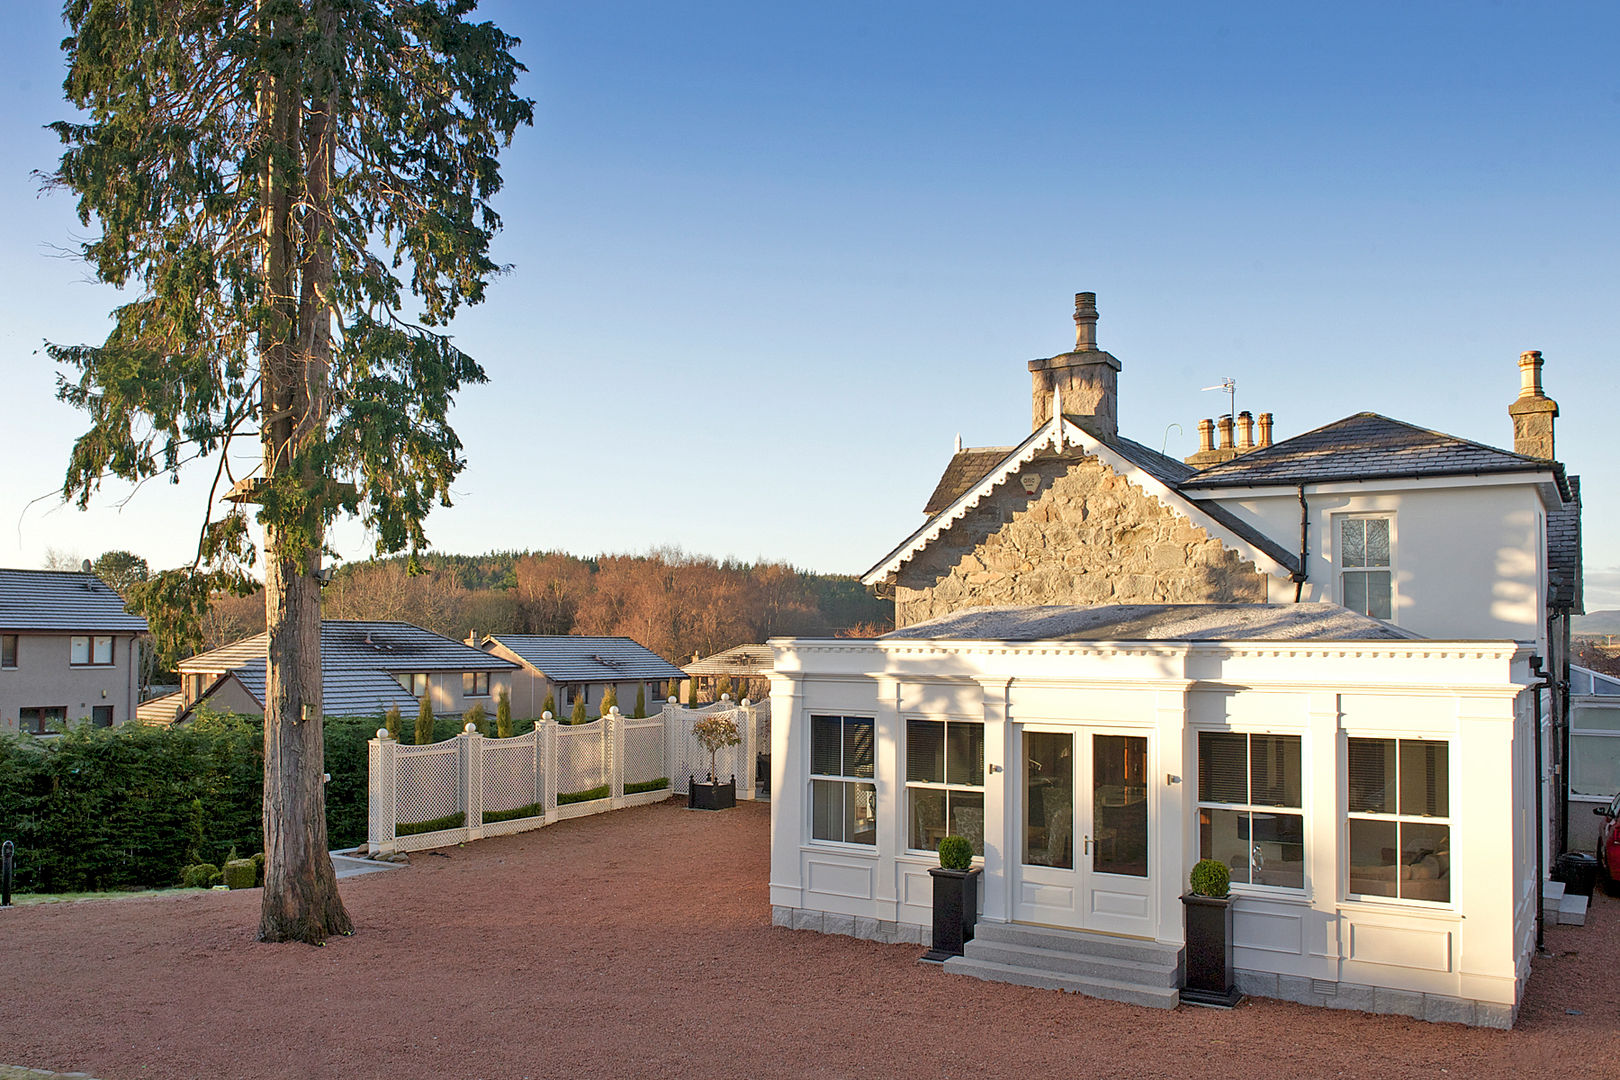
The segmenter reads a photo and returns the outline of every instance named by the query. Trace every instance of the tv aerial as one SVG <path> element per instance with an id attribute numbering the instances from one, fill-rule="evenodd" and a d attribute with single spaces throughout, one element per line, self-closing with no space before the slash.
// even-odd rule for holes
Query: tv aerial
<path id="1" fill-rule="evenodd" d="M 1235 402 L 1235 396 L 1236 382 L 1234 378 L 1226 377 L 1218 384 L 1201 388 L 1201 392 L 1206 391 L 1225 391 L 1229 397 L 1229 408 L 1228 413 L 1235 421 L 1236 417 Z"/>

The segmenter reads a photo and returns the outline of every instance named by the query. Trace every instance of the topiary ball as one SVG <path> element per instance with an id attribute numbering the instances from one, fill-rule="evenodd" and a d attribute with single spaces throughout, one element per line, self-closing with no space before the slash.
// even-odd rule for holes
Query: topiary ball
<path id="1" fill-rule="evenodd" d="M 945 869 L 961 871 L 969 869 L 972 863 L 973 854 L 971 842 L 964 837 L 955 835 L 947 835 L 939 841 L 938 851 L 940 866 Z"/>
<path id="2" fill-rule="evenodd" d="M 1224 898 L 1229 895 L 1230 875 L 1227 866 L 1218 860 L 1210 859 L 1201 859 L 1192 869 L 1189 881 L 1191 894 L 1215 898 Z"/>

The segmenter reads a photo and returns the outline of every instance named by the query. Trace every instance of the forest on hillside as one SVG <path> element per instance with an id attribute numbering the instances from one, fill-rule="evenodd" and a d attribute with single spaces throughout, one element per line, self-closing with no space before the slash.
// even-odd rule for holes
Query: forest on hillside
<path id="1" fill-rule="evenodd" d="M 477 632 L 629 636 L 673 662 L 683 663 L 736 645 L 786 635 L 828 636 L 885 632 L 890 627 L 892 604 L 876 599 L 852 576 L 815 574 L 783 564 L 722 561 L 665 547 L 643 555 L 608 555 L 586 558 L 555 552 L 498 552 L 482 555 L 420 555 L 414 568 L 406 556 L 342 565 L 322 592 L 325 618 L 407 621 L 459 641 Z M 218 596 L 205 623 L 203 649 L 212 648 L 264 630 L 263 592 L 244 597 Z"/>

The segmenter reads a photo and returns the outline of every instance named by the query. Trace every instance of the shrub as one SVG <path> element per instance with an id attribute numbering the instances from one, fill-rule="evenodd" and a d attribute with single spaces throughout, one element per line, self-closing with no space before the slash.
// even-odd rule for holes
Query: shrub
<path id="1" fill-rule="evenodd" d="M 487 711 L 483 704 L 476 702 L 465 711 L 462 718 L 464 724 L 472 724 L 481 735 L 489 736 Z"/>
<path id="2" fill-rule="evenodd" d="M 945 869 L 961 871 L 969 869 L 972 864 L 973 853 L 971 843 L 967 838 L 956 835 L 947 835 L 939 841 L 938 852 L 940 866 Z"/>
<path id="3" fill-rule="evenodd" d="M 233 890 L 255 887 L 257 877 L 255 864 L 252 859 L 234 859 L 226 862 L 222 869 L 223 883 Z"/>
<path id="4" fill-rule="evenodd" d="M 587 722 L 586 697 L 582 692 L 576 699 L 573 708 L 572 714 L 569 722 L 574 725 L 579 725 Z"/>
<path id="5" fill-rule="evenodd" d="M 1215 859 L 1201 859 L 1192 869 L 1189 880 L 1190 890 L 1193 895 L 1215 898 L 1223 898 L 1229 895 L 1229 871 L 1226 865 Z"/>
<path id="6" fill-rule="evenodd" d="M 496 721 L 496 736 L 503 739 L 512 737 L 513 731 L 509 691 L 503 688 L 500 693 L 497 700 Z"/>
<path id="7" fill-rule="evenodd" d="M 209 878 L 208 887 L 212 888 L 224 884 L 223 870 L 216 870 Z"/>
<path id="8" fill-rule="evenodd" d="M 722 675 L 717 683 L 716 690 L 717 699 L 722 695 L 728 695 L 732 694 L 733 684 L 729 675 Z"/>
<path id="9" fill-rule="evenodd" d="M 551 713 L 553 720 L 558 716 L 554 693 L 548 692 L 542 704 L 542 716 L 546 713 Z"/>
<path id="10" fill-rule="evenodd" d="M 462 827 L 465 823 L 465 812 L 458 812 L 438 818 L 409 823 L 397 823 L 396 828 L 396 836 L 407 836 Z"/>
<path id="11" fill-rule="evenodd" d="M 665 789 L 671 786 L 667 777 L 660 777 L 649 781 L 630 783 L 624 785 L 624 793 L 627 795 Z"/>
<path id="12" fill-rule="evenodd" d="M 206 863 L 188 865 L 182 869 L 180 879 L 182 886 L 190 888 L 206 888 L 210 886 L 213 878 L 221 872 L 218 866 Z"/>
<path id="13" fill-rule="evenodd" d="M 523 818 L 542 816 L 544 809 L 543 804 L 537 802 L 505 811 L 483 812 L 482 819 L 485 824 L 494 823 Z"/>
<path id="14" fill-rule="evenodd" d="M 692 734 L 709 754 L 711 759 L 708 775 L 709 783 L 716 783 L 717 754 L 719 749 L 737 745 L 742 741 L 735 721 L 729 716 L 714 714 L 701 719 L 693 725 Z"/>
<path id="15" fill-rule="evenodd" d="M 384 715 L 383 725 L 391 737 L 397 740 L 400 735 L 402 720 L 401 711 L 396 703 L 389 706 Z"/>
<path id="16" fill-rule="evenodd" d="M 263 885 L 265 873 L 266 855 L 263 851 L 255 853 L 252 857 L 252 861 L 255 867 L 255 883 L 259 886 Z"/>
<path id="17" fill-rule="evenodd" d="M 638 686 L 633 718 L 639 719 L 647 717 L 646 716 L 645 684 L 639 684 Z"/>
<path id="18" fill-rule="evenodd" d="M 697 708 L 699 704 L 698 698 L 697 681 L 696 677 L 687 681 L 689 687 L 687 705 L 688 708 Z"/>
<path id="19" fill-rule="evenodd" d="M 611 793 L 608 785 L 601 786 L 577 792 L 565 793 L 559 793 L 558 798 L 559 805 L 564 805 L 609 798 Z"/>
<path id="20" fill-rule="evenodd" d="M 618 703 L 617 698 L 616 685 L 612 683 L 608 683 L 606 687 L 600 708 L 600 715 L 605 716 L 609 715 L 613 707 L 616 707 Z"/>
<path id="21" fill-rule="evenodd" d="M 418 715 L 416 721 L 414 735 L 414 741 L 416 745 L 426 745 L 433 742 L 434 724 L 435 718 L 433 713 L 430 694 L 424 694 L 420 701 Z"/>

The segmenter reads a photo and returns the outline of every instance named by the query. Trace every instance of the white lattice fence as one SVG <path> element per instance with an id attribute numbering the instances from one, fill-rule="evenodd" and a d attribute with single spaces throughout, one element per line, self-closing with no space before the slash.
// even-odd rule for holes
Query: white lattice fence
<path id="1" fill-rule="evenodd" d="M 450 742 L 424 746 L 398 746 L 396 760 L 398 771 L 395 823 L 407 825 L 449 817 L 462 809 L 461 794 L 458 790 L 458 752 L 456 742 Z"/>
<path id="2" fill-rule="evenodd" d="M 665 766 L 665 740 L 663 719 L 655 717 L 651 719 L 624 721 L 623 728 L 622 784 L 627 788 L 632 785 L 649 783 L 668 776 Z"/>
<path id="3" fill-rule="evenodd" d="M 738 798 L 754 798 L 755 756 L 759 747 L 756 724 L 758 707 L 707 707 L 695 710 L 676 705 L 666 706 L 664 717 L 668 735 L 667 752 L 670 760 L 671 780 L 677 793 L 688 794 L 690 778 L 704 779 L 710 770 L 710 755 L 691 731 L 695 723 L 710 716 L 725 716 L 736 722 L 741 741 L 738 745 L 721 749 L 715 756 L 715 773 L 721 781 L 736 777 Z M 764 709 L 768 725 L 768 703 Z"/>
<path id="4" fill-rule="evenodd" d="M 608 759 L 605 722 L 601 719 L 582 725 L 556 727 L 557 749 L 556 753 L 557 789 L 559 797 L 572 793 L 581 793 L 608 785 Z"/>
<path id="5" fill-rule="evenodd" d="M 483 789 L 482 812 L 486 820 L 493 814 L 505 813 L 529 807 L 536 807 L 536 813 L 543 812 L 541 778 L 536 766 L 537 733 L 533 732 L 526 735 L 507 739 L 482 739 L 483 765 Z"/>

